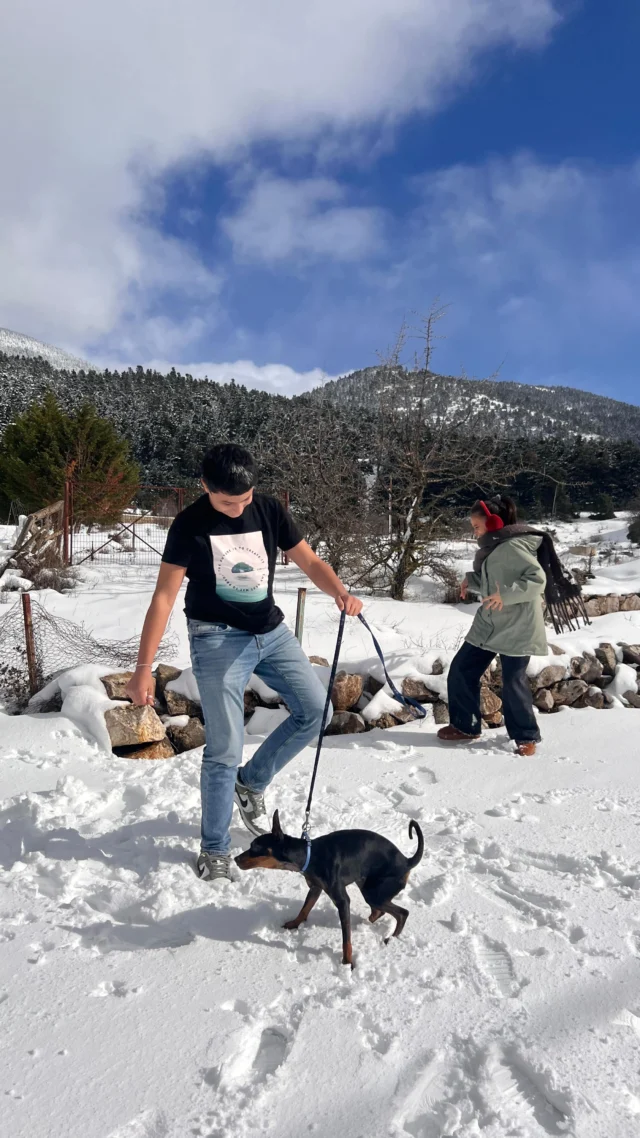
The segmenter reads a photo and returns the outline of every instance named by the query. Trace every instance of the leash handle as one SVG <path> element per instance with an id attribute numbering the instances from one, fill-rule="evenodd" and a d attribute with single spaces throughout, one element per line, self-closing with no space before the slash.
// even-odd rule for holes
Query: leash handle
<path id="1" fill-rule="evenodd" d="M 335 650 L 327 690 L 327 696 L 324 709 L 322 724 L 319 734 L 311 782 L 305 813 L 305 820 L 302 835 L 304 840 L 309 841 L 309 831 L 311 807 L 324 736 L 326 732 L 328 714 L 331 703 L 331 697 L 337 671 L 339 655 L 344 631 L 346 616 L 346 612 L 343 608 L 340 617 L 339 626 Z"/>
<path id="2" fill-rule="evenodd" d="M 412 713 L 414 718 L 423 719 L 426 717 L 426 710 L 419 701 L 411 697 L 406 697 L 399 691 L 391 678 L 387 669 L 382 650 L 372 630 L 361 612 L 357 617 L 370 634 L 377 654 L 382 665 L 386 681 L 390 688 L 394 699 L 408 708 Z"/>

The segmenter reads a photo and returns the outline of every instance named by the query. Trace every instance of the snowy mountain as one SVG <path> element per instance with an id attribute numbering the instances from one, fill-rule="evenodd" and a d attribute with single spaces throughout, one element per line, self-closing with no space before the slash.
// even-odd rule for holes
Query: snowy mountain
<path id="1" fill-rule="evenodd" d="M 507 438 L 522 437 L 574 436 L 640 442 L 640 407 L 569 387 L 522 384 L 505 380 L 476 380 L 395 368 L 397 378 L 391 379 L 385 367 L 370 367 L 326 384 L 322 389 L 322 395 L 343 407 L 375 411 L 392 392 L 395 406 L 399 395 L 408 410 L 415 407 L 421 395 L 425 403 L 427 419 L 458 425 L 463 421 L 481 433 L 500 434 Z"/>
<path id="2" fill-rule="evenodd" d="M 56 347 L 8 329 L 0 328 L 0 352 L 8 356 L 22 356 L 30 358 L 35 358 L 39 357 L 49 362 L 54 368 L 70 370 L 90 369 L 92 365 L 83 359 L 72 355 Z"/>

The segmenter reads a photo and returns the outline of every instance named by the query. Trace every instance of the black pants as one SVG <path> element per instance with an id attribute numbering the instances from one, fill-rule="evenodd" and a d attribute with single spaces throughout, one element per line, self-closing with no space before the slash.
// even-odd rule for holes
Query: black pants
<path id="1" fill-rule="evenodd" d="M 475 646 L 465 641 L 452 662 L 448 676 L 448 694 L 450 723 L 465 734 L 477 736 L 481 733 L 480 679 L 495 657 L 495 653 Z M 508 734 L 516 743 L 539 742 L 541 737 L 533 706 L 532 693 L 526 677 L 526 670 L 530 657 L 501 655 L 503 682 L 503 710 Z"/>

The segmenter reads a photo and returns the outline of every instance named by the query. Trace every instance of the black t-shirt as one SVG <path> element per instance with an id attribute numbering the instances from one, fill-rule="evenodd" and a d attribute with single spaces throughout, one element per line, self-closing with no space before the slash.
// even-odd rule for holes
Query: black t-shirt
<path id="1" fill-rule="evenodd" d="M 185 612 L 188 618 L 208 622 L 222 622 L 255 635 L 263 634 L 277 627 L 283 619 L 283 613 L 273 602 L 272 587 L 278 548 L 287 551 L 302 541 L 302 535 L 292 518 L 276 499 L 257 493 L 239 518 L 232 518 L 212 508 L 208 495 L 204 494 L 177 515 L 169 529 L 162 560 L 167 563 L 184 567 L 189 581 L 186 593 Z"/>

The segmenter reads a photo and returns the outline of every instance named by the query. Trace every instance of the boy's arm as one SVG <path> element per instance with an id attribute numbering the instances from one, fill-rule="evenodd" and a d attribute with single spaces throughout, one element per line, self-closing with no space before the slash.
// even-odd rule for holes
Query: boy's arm
<path id="1" fill-rule="evenodd" d="M 155 681 L 152 676 L 154 660 L 186 571 L 183 567 L 162 562 L 154 594 L 145 618 L 141 635 L 137 666 L 133 676 L 126 688 L 126 693 L 135 705 L 153 704 L 154 699 Z"/>
<path id="2" fill-rule="evenodd" d="M 309 578 L 318 588 L 334 598 L 339 609 L 346 611 L 347 615 L 354 616 L 361 612 L 363 605 L 360 599 L 350 594 L 331 567 L 319 558 L 305 541 L 301 541 L 292 548 L 286 551 L 289 557 Z"/>

